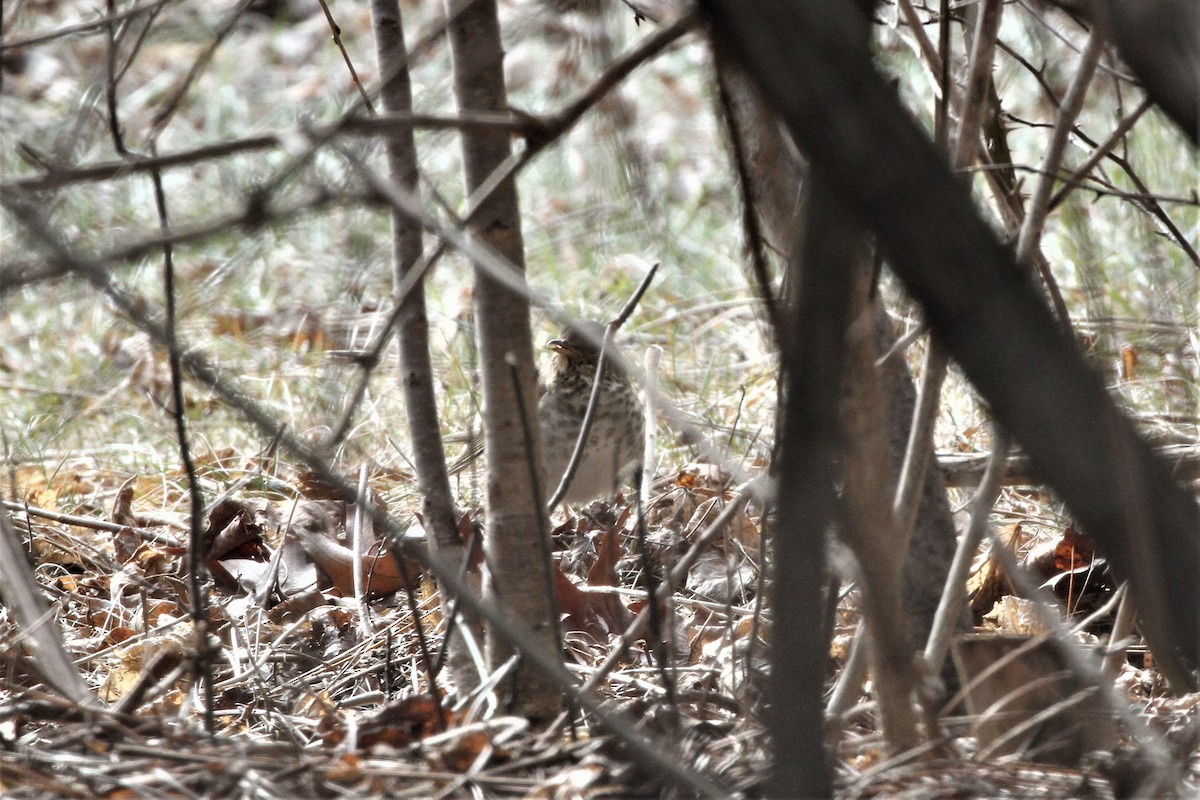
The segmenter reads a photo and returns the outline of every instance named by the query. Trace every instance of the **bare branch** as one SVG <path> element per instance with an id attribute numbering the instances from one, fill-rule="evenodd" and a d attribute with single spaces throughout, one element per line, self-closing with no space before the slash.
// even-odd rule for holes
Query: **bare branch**
<path id="1" fill-rule="evenodd" d="M 111 24 L 123 21 L 147 12 L 156 10 L 176 0 L 149 0 L 151 1 L 89 21 L 65 26 L 46 32 L 29 34 L 23 37 L 6 39 L 0 42 L 0 52 L 39 45 L 62 38 L 84 33 L 92 33 Z"/>

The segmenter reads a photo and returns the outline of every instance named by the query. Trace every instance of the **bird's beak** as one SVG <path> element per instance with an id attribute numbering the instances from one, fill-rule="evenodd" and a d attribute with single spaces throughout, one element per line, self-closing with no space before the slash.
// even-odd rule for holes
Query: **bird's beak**
<path id="1" fill-rule="evenodd" d="M 546 342 L 546 347 L 555 352 L 564 355 L 569 355 L 577 353 L 576 349 L 570 345 L 566 339 L 562 338 L 556 338 Z"/>

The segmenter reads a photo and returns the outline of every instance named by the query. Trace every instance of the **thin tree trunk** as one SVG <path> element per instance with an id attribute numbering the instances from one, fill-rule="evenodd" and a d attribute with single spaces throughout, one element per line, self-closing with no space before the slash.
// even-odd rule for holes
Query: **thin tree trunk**
<path id="1" fill-rule="evenodd" d="M 874 365 L 875 355 L 889 350 L 896 338 L 880 298 L 868 299 L 869 262 L 864 263 L 868 233 L 851 224 L 845 240 L 858 242 L 851 253 L 823 253 L 821 262 L 805 268 L 866 270 L 861 276 L 851 317 L 866 325 L 848 345 L 841 424 L 845 426 L 841 467 L 843 489 L 840 533 L 859 558 L 869 594 L 864 607 L 865 624 L 878 643 L 868 651 L 874 665 L 882 726 L 893 751 L 915 745 L 918 734 L 911 693 L 916 679 L 912 671 L 913 637 L 923 641 L 932 621 L 954 550 L 955 532 L 944 484 L 935 473 L 927 476 L 918 500 L 918 517 L 907 559 L 888 503 L 878 502 L 893 493 L 911 422 L 915 391 L 903 358 L 891 359 L 879 370 Z M 727 57 L 716 58 L 738 144 L 742 146 L 749 188 L 746 194 L 762 221 L 763 236 L 773 250 L 789 253 L 797 231 L 812 230 L 802 213 L 817 214 L 814 204 L 826 202 L 821 191 L 806 191 L 807 202 L 797 203 L 798 185 L 805 166 L 782 132 L 778 120 L 741 68 Z M 828 224 L 850 225 L 833 211 L 820 211 Z M 862 677 L 851 693 L 857 698 Z"/>
<path id="2" fill-rule="evenodd" d="M 735 125 L 744 153 L 750 186 L 747 196 L 762 223 L 762 235 L 769 249 L 788 257 L 797 232 L 803 227 L 798 199 L 804 166 L 795 147 L 788 141 L 776 114 L 766 105 L 750 78 L 728 54 L 718 52 L 716 66 L 730 102 L 731 125 Z M 923 483 L 904 564 L 902 598 L 910 632 L 915 642 L 923 642 L 929 631 L 954 552 L 956 533 L 943 479 L 930 469 Z M 882 392 L 888 420 L 889 456 L 893 480 L 899 474 L 912 421 L 916 394 L 913 379 L 902 356 L 891 358 L 881 367 Z M 872 301 L 875 306 L 875 349 L 881 354 L 888 351 L 896 341 L 895 331 L 879 296 Z M 964 627 L 968 620 L 965 602 L 962 616 Z"/>
<path id="3" fill-rule="evenodd" d="M 847 252 L 831 255 L 831 263 L 811 264 L 805 268 L 830 268 L 833 264 L 853 271 L 855 279 L 851 299 L 852 321 L 847 331 L 846 373 L 843 383 L 841 462 L 839 472 L 842 484 L 838 534 L 854 553 L 864 582 L 863 620 L 870 637 L 870 652 L 881 727 L 889 750 L 895 754 L 917 746 L 919 741 L 913 694 L 916 682 L 913 658 L 914 647 L 909 635 L 902 594 L 904 543 L 898 536 L 890 502 L 885 502 L 894 492 L 894 472 L 889 461 L 889 426 L 876 359 L 876 322 L 870 295 L 872 266 L 867 233 L 838 205 L 828 213 L 831 224 L 845 226 Z M 830 202 L 820 186 L 813 186 L 811 205 Z"/>
<path id="4" fill-rule="evenodd" d="M 484 590 L 489 599 L 502 602 L 511 615 L 531 626 L 548 649 L 557 648 L 559 640 L 549 564 L 549 538 L 541 505 L 545 482 L 536 409 L 537 393 L 528 301 L 476 269 L 474 301 L 484 400 L 484 429 L 487 482 L 487 513 L 485 552 L 490 575 Z M 506 111 L 507 103 L 503 77 L 503 55 L 495 0 L 446 0 L 456 99 L 461 113 Z M 524 271 L 523 244 L 516 187 L 511 178 L 502 182 L 473 212 L 468 224 L 469 233 L 502 254 L 519 270 Z M 467 192 L 474 193 L 511 154 L 508 131 L 467 127 L 461 135 Z M 520 664 L 511 683 L 511 711 L 536 719 L 552 718 L 563 707 L 558 688 L 533 668 Z M 509 645 L 497 637 L 487 639 L 489 666 L 497 669 L 513 654 Z"/>
<path id="5" fill-rule="evenodd" d="M 394 301 L 399 304 L 398 331 L 400 371 L 418 486 L 422 499 L 422 514 L 432 552 L 456 563 L 465 563 L 465 547 L 459 536 L 442 441 L 429 347 L 428 327 L 423 280 L 417 282 L 403 295 L 403 285 L 420 260 L 423 250 L 421 225 L 396 209 L 392 214 Z M 399 0 L 373 0 L 372 9 L 380 74 L 388 78 L 380 93 L 384 111 L 403 113 L 412 111 L 412 94 Z M 412 126 L 397 124 L 387 146 L 391 180 L 412 193 L 418 190 L 417 156 Z M 461 636 L 452 633 L 446 643 L 450 672 L 459 691 L 468 692 L 479 683 L 479 675 Z M 460 623 L 476 636 L 482 630 L 474 615 L 464 615 Z M 438 583 L 444 611 L 451 605 L 453 595 L 446 586 Z"/>
<path id="6" fill-rule="evenodd" d="M 767 725 L 774 749 L 769 797 L 824 797 L 832 794 L 831 772 L 823 734 L 823 686 L 829 658 L 829 635 L 824 625 L 827 533 L 836 513 L 835 466 L 839 443 L 839 412 L 853 277 L 848 265 L 835 260 L 847 247 L 842 226 L 826 224 L 831 205 L 818 203 L 806 213 L 807 226 L 796 253 L 790 260 L 781 348 L 782 396 L 777 478 L 779 487 L 772 579 L 772 668 L 768 686 Z"/>

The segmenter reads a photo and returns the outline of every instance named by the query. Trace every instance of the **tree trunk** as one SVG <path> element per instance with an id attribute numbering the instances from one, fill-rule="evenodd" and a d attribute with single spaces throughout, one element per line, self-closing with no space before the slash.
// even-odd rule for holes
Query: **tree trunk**
<path id="1" fill-rule="evenodd" d="M 421 227 L 415 220 L 395 209 L 392 213 L 394 303 L 399 304 L 398 332 L 401 379 L 418 486 L 422 499 L 422 514 L 432 552 L 456 563 L 465 563 L 466 549 L 459 536 L 440 428 L 429 347 L 428 327 L 423 280 L 418 280 L 405 293 L 402 287 L 420 260 L 423 250 Z M 379 68 L 386 81 L 381 91 L 382 107 L 389 112 L 404 113 L 412 111 L 412 94 L 399 0 L 373 0 L 372 9 Z M 397 124 L 386 146 L 391 180 L 412 193 L 418 190 L 417 156 L 412 126 Z M 457 689 L 467 694 L 479 683 L 479 675 L 461 636 L 451 633 L 446 640 L 449 667 Z M 448 620 L 453 594 L 439 582 L 444 617 Z M 475 636 L 482 630 L 476 617 L 465 613 L 460 621 Z"/>
<path id="2" fill-rule="evenodd" d="M 766 723 L 774 751 L 768 797 L 823 797 L 832 795 L 831 771 L 824 741 L 824 682 L 829 660 L 829 633 L 824 627 L 827 532 L 836 508 L 834 463 L 838 445 L 838 417 L 851 277 L 848 270 L 796 267 L 797 280 L 788 283 L 783 329 L 780 333 L 782 394 L 779 441 L 776 452 L 778 492 L 771 586 L 771 607 L 775 610 L 771 631 L 772 668 L 769 677 Z M 804 238 L 803 263 L 813 265 L 823 247 L 819 236 Z"/>
<path id="3" fill-rule="evenodd" d="M 761 222 L 763 237 L 769 249 L 788 258 L 797 232 L 803 227 L 799 197 L 804 166 L 796 149 L 786 137 L 777 115 L 767 106 L 746 73 L 726 55 L 718 53 L 717 63 L 718 75 L 730 100 L 730 120 L 743 147 L 750 185 L 746 194 Z M 902 600 L 914 643 L 926 641 L 955 549 L 956 533 L 943 477 L 928 469 L 920 496 L 903 570 Z M 898 476 L 904 457 L 916 399 L 915 385 L 902 356 L 888 359 L 880 369 L 884 406 L 887 415 L 888 453 L 893 482 Z M 896 341 L 895 330 L 878 294 L 874 300 L 875 330 L 874 349 L 880 354 L 887 352 Z M 964 603 L 962 628 L 966 628 L 969 617 Z"/>
<path id="4" fill-rule="evenodd" d="M 501 602 L 513 617 L 531 626 L 545 647 L 552 650 L 560 646 L 549 561 L 550 541 L 541 505 L 545 483 L 536 407 L 538 398 L 527 297 L 512 292 L 476 268 L 474 301 L 483 390 L 487 512 L 485 554 L 490 574 L 484 592 L 492 602 Z M 456 99 L 460 113 L 503 112 L 508 109 L 503 77 L 503 55 L 495 0 L 446 0 Z M 500 183 L 469 217 L 468 232 L 509 260 L 519 271 L 524 272 L 523 244 L 515 183 L 509 178 Z M 473 126 L 461 132 L 467 194 L 474 193 L 511 154 L 508 131 Z M 558 689 L 531 666 L 521 664 L 511 682 L 510 710 L 534 719 L 549 719 L 557 714 L 563 705 Z M 489 668 L 499 668 L 514 652 L 507 643 L 494 636 L 487 641 Z"/>

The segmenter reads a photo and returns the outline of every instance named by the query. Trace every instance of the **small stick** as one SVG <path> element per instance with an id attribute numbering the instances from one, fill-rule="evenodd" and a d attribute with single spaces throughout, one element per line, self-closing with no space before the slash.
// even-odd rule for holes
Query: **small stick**
<path id="1" fill-rule="evenodd" d="M 614 334 L 629 317 L 644 294 L 661 264 L 655 261 L 633 294 L 622 309 L 618 316 L 607 324 L 603 338 L 600 344 L 600 353 L 588 403 L 578 436 L 568 464 L 554 493 L 546 507 L 551 510 L 561 501 L 574 477 L 582 457 L 582 453 L 593 423 L 596 409 L 598 405 L 603 373 L 607 363 L 608 354 Z"/>
<path id="2" fill-rule="evenodd" d="M 644 632 L 650 623 L 650 608 L 657 603 L 664 602 L 674 594 L 675 588 L 685 582 L 688 573 L 708 543 L 712 541 L 747 503 L 753 495 L 760 495 L 765 492 L 764 479 L 759 477 L 737 487 L 734 491 L 734 495 L 711 525 L 695 538 L 691 545 L 648 599 L 647 604 L 623 633 L 602 664 L 593 670 L 582 690 L 586 692 L 594 690 L 612 670 L 632 645 Z"/>
<path id="3" fill-rule="evenodd" d="M 28 516 L 33 516 L 73 526 L 116 533 L 124 531 L 131 531 L 146 541 L 172 548 L 182 548 L 182 543 L 173 536 L 144 528 L 132 527 L 93 518 L 66 514 L 20 503 L 5 500 L 0 502 L 4 508 L 14 512 L 24 512 Z"/>
<path id="4" fill-rule="evenodd" d="M 642 474 L 640 484 L 640 498 L 643 505 L 649 504 L 652 483 L 656 472 L 657 455 L 656 448 L 656 436 L 658 393 L 658 374 L 662 351 L 661 347 L 655 345 L 648 348 L 645 354 L 645 400 Z"/>
<path id="5" fill-rule="evenodd" d="M 352 575 L 353 589 L 359 612 L 359 630 L 364 639 L 368 638 L 372 632 L 368 619 L 370 611 L 366 600 L 365 579 L 362 560 L 367 548 L 366 533 L 364 529 L 368 522 L 367 516 L 364 512 L 365 505 L 371 502 L 369 486 L 367 464 L 360 465 L 358 491 L 354 504 L 353 533 L 351 538 L 352 558 Z"/>
<path id="6" fill-rule="evenodd" d="M 542 562 L 544 570 L 548 604 L 551 611 L 551 618 L 557 622 L 561 617 L 556 590 L 554 571 L 557 566 L 553 556 L 549 532 L 549 519 L 541 504 L 542 496 L 538 470 L 531 458 L 526 458 L 530 482 L 534 498 L 534 507 L 538 513 L 538 540 L 542 549 Z M 524 395 L 522 391 L 516 358 L 510 351 L 506 356 L 514 391 L 517 408 L 527 453 L 533 453 L 533 432 Z M 570 722 L 572 739 L 576 739 L 579 722 L 579 707 L 570 694 L 565 692 L 567 707 L 567 716 Z M 561 624 L 552 624 L 557 652 L 562 652 L 565 646 Z M 559 494 L 565 489 L 560 484 Z M 553 508 L 553 502 L 546 507 Z"/>

